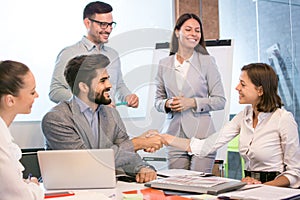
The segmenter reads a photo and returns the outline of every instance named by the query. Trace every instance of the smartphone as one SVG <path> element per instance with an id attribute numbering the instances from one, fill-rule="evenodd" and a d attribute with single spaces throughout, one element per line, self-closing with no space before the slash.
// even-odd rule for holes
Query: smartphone
<path id="1" fill-rule="evenodd" d="M 122 176 L 117 176 L 117 180 L 119 181 L 130 182 L 136 182 L 136 178 L 134 176 L 120 175 Z"/>

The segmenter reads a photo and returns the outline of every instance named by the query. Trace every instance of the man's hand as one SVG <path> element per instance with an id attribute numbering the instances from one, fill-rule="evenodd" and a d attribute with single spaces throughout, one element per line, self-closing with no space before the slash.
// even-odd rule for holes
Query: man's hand
<path id="1" fill-rule="evenodd" d="M 152 153 L 161 148 L 165 142 L 161 135 L 159 134 L 157 130 L 149 130 L 141 135 L 132 139 L 135 151 L 137 151 L 143 149 L 147 152 L 151 152 Z"/>
<path id="2" fill-rule="evenodd" d="M 128 95 L 127 95 L 125 99 L 126 99 L 127 105 L 128 107 L 137 108 L 139 104 L 139 99 L 137 95 L 135 94 L 130 94 Z"/>
<path id="3" fill-rule="evenodd" d="M 137 173 L 136 177 L 136 181 L 139 183 L 143 183 L 151 181 L 156 179 L 157 177 L 157 175 L 155 171 L 151 168 L 147 167 L 143 167 L 143 169 L 142 167 L 138 173 Z"/>

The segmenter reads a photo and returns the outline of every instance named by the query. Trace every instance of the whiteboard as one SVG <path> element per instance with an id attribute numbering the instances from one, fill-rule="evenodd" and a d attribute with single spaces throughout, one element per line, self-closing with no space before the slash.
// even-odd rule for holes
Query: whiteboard
<path id="1" fill-rule="evenodd" d="M 16 116 L 15 121 L 41 121 L 42 117 L 56 104 L 50 101 L 48 96 L 51 79 L 57 55 L 62 49 L 79 41 L 86 32 L 82 17 L 84 7 L 91 1 L 87 0 L 73 1 L 75 0 L 54 0 L 50 1 L 46 0 L 10 0 L 8 1 L 1 1 L 0 12 L 0 27 L 2 27 L 0 41 L 0 60 L 14 60 L 22 62 L 30 68 L 35 76 L 36 80 L 36 90 L 39 94 L 39 98 L 35 99 L 31 114 L 21 114 Z M 145 42 L 151 40 L 157 39 L 156 35 L 161 33 L 163 29 L 172 30 L 174 21 L 173 16 L 173 0 L 167 0 L 163 1 L 159 0 L 132 0 L 128 1 L 114 0 L 102 0 L 112 5 L 113 9 L 113 18 L 117 23 L 110 36 L 109 43 L 122 36 L 132 34 L 133 39 L 124 40 L 118 43 L 116 48 L 117 52 L 121 53 L 125 51 L 137 50 L 146 46 Z M 170 32 L 164 34 L 163 40 L 156 40 L 151 46 L 153 49 L 157 42 L 169 40 Z M 142 63 L 145 57 L 135 60 L 126 66 Z M 137 38 L 143 38 L 143 41 L 139 39 L 139 46 L 132 44 Z M 153 31 L 149 33 L 148 29 L 157 30 L 157 33 Z M 122 71 L 125 68 L 122 61 Z M 153 59 L 151 53 L 150 61 Z M 140 108 L 143 108 L 142 102 Z M 134 113 L 137 110 L 133 109 Z M 138 35 L 142 32 L 144 34 Z"/>

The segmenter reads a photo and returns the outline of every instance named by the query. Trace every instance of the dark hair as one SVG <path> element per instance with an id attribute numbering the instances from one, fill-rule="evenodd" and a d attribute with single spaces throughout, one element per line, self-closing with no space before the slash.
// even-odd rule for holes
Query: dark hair
<path id="1" fill-rule="evenodd" d="M 178 44 L 178 39 L 175 34 L 176 30 L 180 30 L 180 29 L 185 22 L 190 19 L 194 19 L 199 22 L 200 27 L 201 37 L 198 45 L 196 45 L 194 49 L 198 52 L 203 54 L 208 55 L 209 54 L 207 50 L 206 49 L 205 40 L 202 25 L 201 19 L 196 15 L 192 13 L 185 13 L 179 17 L 174 28 L 170 45 L 170 55 L 174 55 L 178 50 L 179 42 Z"/>
<path id="2" fill-rule="evenodd" d="M 282 101 L 279 95 L 278 94 L 278 78 L 275 72 L 271 66 L 267 64 L 263 63 L 252 63 L 247 65 L 243 66 L 242 71 L 246 71 L 248 76 L 253 84 L 257 87 L 262 87 L 263 91 L 263 94 L 258 104 L 257 105 L 257 110 L 260 112 L 272 112 L 276 110 L 277 108 L 281 108 L 283 105 Z"/>
<path id="3" fill-rule="evenodd" d="M 23 77 L 30 71 L 28 67 L 24 64 L 19 62 L 8 60 L 0 62 L 0 98 L 2 98 L 2 96 L 6 94 L 10 94 L 14 96 L 18 96 L 20 88 L 21 89 L 22 89 L 24 84 Z"/>
<path id="4" fill-rule="evenodd" d="M 113 8 L 109 4 L 99 1 L 95 1 L 95 2 L 88 3 L 84 9 L 83 15 L 83 19 L 87 18 L 91 18 L 92 17 L 96 14 L 103 14 L 112 12 Z"/>
<path id="5" fill-rule="evenodd" d="M 64 72 L 64 75 L 68 84 L 70 87 L 74 95 L 78 95 L 80 90 L 79 89 L 79 83 L 81 82 L 86 83 L 89 87 L 91 83 L 91 82 L 96 76 L 97 75 L 96 70 L 98 69 L 102 69 L 106 68 L 109 64 L 110 63 L 109 59 L 105 55 L 99 54 L 94 54 L 90 55 L 84 55 L 78 56 L 70 60 L 67 65 Z"/>

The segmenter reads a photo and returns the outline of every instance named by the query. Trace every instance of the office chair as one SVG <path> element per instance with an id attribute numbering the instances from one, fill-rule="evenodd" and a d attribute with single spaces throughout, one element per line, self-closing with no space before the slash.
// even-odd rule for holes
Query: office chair
<path id="1" fill-rule="evenodd" d="M 212 170 L 212 174 L 215 176 L 223 177 L 225 176 L 224 173 L 224 160 L 215 160 L 214 165 Z"/>
<path id="2" fill-rule="evenodd" d="M 37 151 L 43 151 L 46 149 L 42 148 L 32 148 L 28 149 L 22 149 L 22 157 L 20 160 L 25 169 L 23 172 L 23 178 L 26 179 L 28 178 L 29 174 L 33 176 L 33 177 L 37 177 L 39 179 L 41 176 L 37 155 Z"/>

